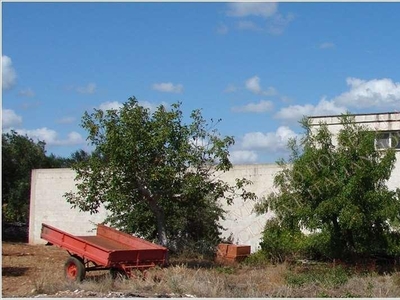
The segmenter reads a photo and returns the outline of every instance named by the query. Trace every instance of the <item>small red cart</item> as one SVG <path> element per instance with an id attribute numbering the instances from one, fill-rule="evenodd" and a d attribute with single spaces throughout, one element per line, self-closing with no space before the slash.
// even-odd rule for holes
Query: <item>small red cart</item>
<path id="1" fill-rule="evenodd" d="M 156 266 L 164 266 L 167 262 L 168 249 L 145 240 L 119 231 L 101 224 L 97 225 L 97 234 L 94 236 L 75 236 L 48 225 L 42 223 L 41 238 L 56 246 L 67 250 L 70 256 L 65 264 L 65 274 L 68 279 L 80 281 L 83 280 L 87 271 L 98 270 L 105 270 L 109 269 L 113 275 L 120 273 L 132 276 L 132 270 L 138 270 L 144 272 L 149 268 Z"/>

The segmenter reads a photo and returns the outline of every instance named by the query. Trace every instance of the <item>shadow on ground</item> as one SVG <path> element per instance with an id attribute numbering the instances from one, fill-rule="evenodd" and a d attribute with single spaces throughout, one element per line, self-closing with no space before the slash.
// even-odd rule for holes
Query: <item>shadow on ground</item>
<path id="1" fill-rule="evenodd" d="M 17 277 L 22 276 L 30 269 L 27 267 L 2 267 L 2 276 L 7 277 Z"/>

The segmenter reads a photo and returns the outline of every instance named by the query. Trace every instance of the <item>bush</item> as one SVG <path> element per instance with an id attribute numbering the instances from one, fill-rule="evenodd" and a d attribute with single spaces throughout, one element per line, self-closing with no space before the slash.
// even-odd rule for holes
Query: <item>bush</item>
<path id="1" fill-rule="evenodd" d="M 332 267 L 328 265 L 317 265 L 310 268 L 305 268 L 287 273 L 286 277 L 286 281 L 288 285 L 295 286 L 302 286 L 311 283 L 317 284 L 324 287 L 331 288 L 337 287 L 345 284 L 349 280 L 349 275 L 345 268 L 341 266 Z"/>
<path id="2" fill-rule="evenodd" d="M 330 260 L 338 255 L 337 251 L 341 251 L 334 246 L 336 245 L 332 245 L 332 240 L 329 232 L 324 232 L 314 233 L 306 236 L 304 241 L 302 250 L 302 254 L 309 259 L 323 261 Z"/>
<path id="3" fill-rule="evenodd" d="M 400 257 L 400 232 L 390 232 L 387 236 L 387 254 L 396 257 Z"/>
<path id="4" fill-rule="evenodd" d="M 249 255 L 243 262 L 246 265 L 254 267 L 261 266 L 268 264 L 270 261 L 266 252 L 262 250 L 260 250 L 256 252 Z"/>
<path id="5" fill-rule="evenodd" d="M 305 236 L 300 230 L 295 231 L 286 228 L 280 225 L 277 219 L 272 219 L 267 221 L 263 234 L 262 240 L 260 244 L 262 251 L 273 263 L 282 262 L 287 260 L 292 259 L 300 254 L 304 248 Z"/>

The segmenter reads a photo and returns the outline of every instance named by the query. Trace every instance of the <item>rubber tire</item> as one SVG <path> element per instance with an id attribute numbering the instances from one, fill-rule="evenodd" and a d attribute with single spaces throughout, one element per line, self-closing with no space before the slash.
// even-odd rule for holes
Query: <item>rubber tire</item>
<path id="1" fill-rule="evenodd" d="M 82 260 L 74 256 L 70 256 L 67 260 L 64 267 L 64 274 L 67 279 L 73 281 L 78 281 L 78 282 L 82 281 L 85 277 L 86 270 Z"/>

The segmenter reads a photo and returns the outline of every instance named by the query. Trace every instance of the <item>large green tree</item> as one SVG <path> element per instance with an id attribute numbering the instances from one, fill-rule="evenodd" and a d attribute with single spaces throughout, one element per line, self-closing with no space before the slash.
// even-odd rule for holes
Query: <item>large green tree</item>
<path id="1" fill-rule="evenodd" d="M 111 214 L 105 221 L 113 226 L 130 233 L 134 233 L 149 239 L 158 239 L 159 243 L 174 249 L 182 249 L 185 245 L 208 247 L 218 242 L 221 227 L 217 223 L 224 213 L 218 200 L 224 198 L 230 203 L 238 194 L 244 198 L 255 198 L 255 194 L 245 191 L 244 186 L 250 182 L 244 179 L 237 179 L 235 186 L 231 186 L 218 178 L 218 173 L 228 171 L 232 166 L 230 161 L 228 148 L 234 143 L 233 137 L 220 135 L 215 127 L 218 121 L 208 124 L 201 114 L 201 110 L 195 110 L 190 114 L 190 124 L 184 123 L 180 103 L 173 104 L 169 109 L 161 105 L 153 112 L 139 105 L 138 101 L 132 96 L 120 109 L 103 111 L 98 109 L 91 113 L 85 112 L 82 121 L 82 127 L 88 131 L 88 139 L 95 148 L 90 158 L 73 166 L 77 173 L 76 179 L 78 191 L 67 193 L 66 198 L 74 206 L 86 211 L 96 213 L 102 204 Z"/>
<path id="2" fill-rule="evenodd" d="M 289 161 L 281 160 L 279 163 L 283 169 L 276 175 L 274 182 L 278 192 L 272 193 L 257 205 L 258 212 L 263 213 L 270 209 L 275 212 L 275 219 L 267 223 L 265 236 L 269 236 L 268 228 L 275 230 L 278 223 L 280 232 L 291 232 L 292 236 L 299 237 L 300 230 L 312 232 L 308 239 L 321 254 L 330 258 L 349 258 L 355 255 L 390 254 L 399 250 L 399 241 L 397 232 L 400 213 L 400 190 L 389 190 L 386 184 L 391 175 L 396 159 L 394 148 L 383 151 L 375 149 L 376 133 L 356 124 L 353 117 L 346 114 L 341 117 L 342 128 L 335 138 L 329 130 L 326 124 L 313 125 L 305 118 L 302 123 L 306 131 L 304 138 L 300 143 L 294 140 L 290 142 L 291 155 Z"/>

